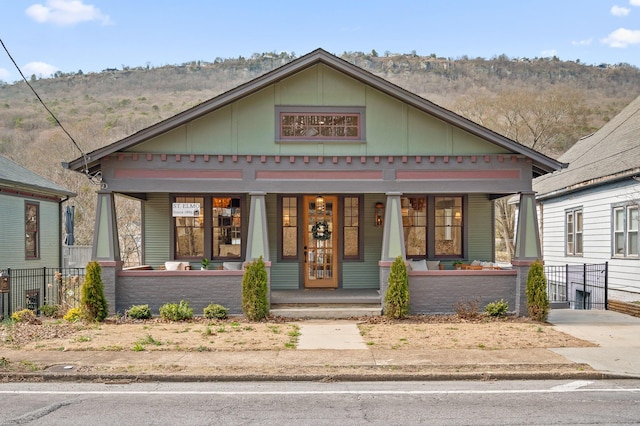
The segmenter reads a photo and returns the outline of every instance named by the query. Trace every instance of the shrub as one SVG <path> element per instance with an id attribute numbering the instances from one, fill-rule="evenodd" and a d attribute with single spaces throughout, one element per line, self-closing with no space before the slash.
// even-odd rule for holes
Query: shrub
<path id="1" fill-rule="evenodd" d="M 205 318 L 210 319 L 223 319 L 227 318 L 228 312 L 227 308 L 221 305 L 217 304 L 210 304 L 204 308 L 203 315 L 204 313 Z"/>
<path id="2" fill-rule="evenodd" d="M 479 299 L 470 299 L 468 300 L 461 300 L 455 305 L 455 309 L 457 314 L 459 318 L 469 320 L 476 319 L 479 315 L 479 310 L 478 306 L 479 304 Z"/>
<path id="3" fill-rule="evenodd" d="M 46 317 L 56 317 L 60 308 L 59 305 L 44 305 L 39 308 L 41 313 Z"/>
<path id="4" fill-rule="evenodd" d="M 385 296 L 385 305 L 384 312 L 387 317 L 392 318 L 404 318 L 407 314 L 409 310 L 409 286 L 406 266 L 401 256 L 398 256 L 391 265 L 388 281 L 388 287 Z"/>
<path id="5" fill-rule="evenodd" d="M 144 305 L 133 305 L 130 309 L 126 311 L 126 315 L 131 318 L 136 319 L 148 319 L 152 317 L 152 315 L 148 304 Z"/>
<path id="6" fill-rule="evenodd" d="M 78 307 L 74 308 L 72 308 L 68 310 L 66 314 L 63 317 L 64 320 L 68 322 L 79 322 L 83 315 L 82 310 L 82 309 Z"/>
<path id="7" fill-rule="evenodd" d="M 532 264 L 528 272 L 526 289 L 527 303 L 527 307 L 529 315 L 534 320 L 543 322 L 547 320 L 550 306 L 547 294 L 547 283 L 542 262 L 538 260 Z"/>
<path id="8" fill-rule="evenodd" d="M 182 321 L 190 319 L 193 317 L 193 309 L 189 307 L 189 302 L 181 300 L 179 304 L 173 303 L 167 303 L 160 307 L 160 314 L 161 318 L 165 320 L 178 321 Z"/>
<path id="9" fill-rule="evenodd" d="M 501 317 L 505 316 L 508 310 L 508 303 L 502 299 L 501 300 L 490 303 L 486 305 L 484 310 L 489 316 L 496 317 Z"/>
<path id="10" fill-rule="evenodd" d="M 108 315 L 108 306 L 104 292 L 104 288 L 101 276 L 101 268 L 97 260 L 87 263 L 85 281 L 81 288 L 81 304 L 83 317 L 88 321 L 103 321 Z"/>
<path id="11" fill-rule="evenodd" d="M 40 323 L 33 310 L 28 309 L 24 309 L 19 311 L 12 313 L 11 318 L 13 321 L 23 323 L 36 324 Z"/>
<path id="12" fill-rule="evenodd" d="M 268 286 L 268 278 L 265 264 L 261 255 L 258 260 L 246 264 L 242 282 L 242 310 L 246 317 L 251 321 L 258 321 L 267 317 L 269 313 Z"/>

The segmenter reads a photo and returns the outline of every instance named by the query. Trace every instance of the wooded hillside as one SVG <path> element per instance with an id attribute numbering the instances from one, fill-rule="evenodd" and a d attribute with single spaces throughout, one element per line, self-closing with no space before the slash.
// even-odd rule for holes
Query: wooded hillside
<path id="1" fill-rule="evenodd" d="M 490 59 L 448 58 L 410 54 L 379 56 L 373 51 L 367 54 L 360 52 L 344 52 L 342 58 L 393 83 L 522 143 L 556 157 L 580 138 L 596 130 L 640 94 L 640 69 L 626 64 L 591 66 L 553 58 L 513 59 L 502 56 Z M 56 73 L 55 77 L 42 79 L 31 76 L 30 83 L 85 153 L 118 140 L 295 59 L 295 54 L 257 53 L 250 58 L 216 59 L 210 62 L 196 61 L 180 65 L 156 67 L 145 66 L 135 67 L 123 66 L 98 73 Z M 92 226 L 96 187 L 80 174 L 64 170 L 60 165 L 82 155 L 40 103 L 24 82 L 9 84 L 0 82 L 0 154 L 79 194 L 73 202 L 76 206 L 76 244 L 89 244 L 92 239 Z"/>

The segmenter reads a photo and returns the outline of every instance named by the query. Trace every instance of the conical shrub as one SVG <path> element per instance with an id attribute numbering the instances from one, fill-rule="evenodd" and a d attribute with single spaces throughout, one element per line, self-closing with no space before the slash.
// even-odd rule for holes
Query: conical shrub
<path id="1" fill-rule="evenodd" d="M 266 318 L 269 314 L 268 285 L 268 277 L 265 264 L 261 255 L 258 260 L 246 264 L 242 282 L 242 309 L 245 316 L 251 321 L 258 321 Z"/>
<path id="2" fill-rule="evenodd" d="M 385 296 L 385 303 L 384 312 L 387 317 L 396 319 L 403 318 L 409 313 L 409 303 L 410 299 L 408 279 L 406 266 L 401 256 L 398 256 L 394 261 L 391 266 L 388 278 L 388 287 Z"/>
<path id="3" fill-rule="evenodd" d="M 87 264 L 85 280 L 81 288 L 81 308 L 83 318 L 88 321 L 103 321 L 108 315 L 108 306 L 104 292 L 104 286 L 101 277 L 101 266 L 97 261 L 93 261 Z"/>
<path id="4" fill-rule="evenodd" d="M 526 290 L 527 302 L 527 307 L 529 315 L 533 320 L 544 322 L 547 320 L 550 307 L 547 292 L 547 281 L 544 272 L 544 268 L 542 262 L 538 260 L 533 263 L 530 268 L 528 273 Z"/>

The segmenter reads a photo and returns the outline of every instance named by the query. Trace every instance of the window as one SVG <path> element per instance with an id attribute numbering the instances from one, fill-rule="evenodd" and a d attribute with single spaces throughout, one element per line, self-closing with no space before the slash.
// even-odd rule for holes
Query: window
<path id="1" fill-rule="evenodd" d="M 613 255 L 617 257 L 638 257 L 638 242 L 639 218 L 637 205 L 626 205 L 624 206 L 615 206 L 613 209 Z"/>
<path id="2" fill-rule="evenodd" d="M 360 201 L 359 197 L 354 197 L 348 196 L 343 199 L 344 212 L 343 215 L 343 248 L 343 255 L 345 259 L 358 259 L 360 256 Z"/>
<path id="3" fill-rule="evenodd" d="M 457 257 L 462 256 L 462 197 L 435 197 L 435 256 L 448 256 Z"/>
<path id="4" fill-rule="evenodd" d="M 242 257 L 242 219 L 241 198 L 226 196 L 222 197 L 186 196 L 175 196 L 174 213 L 175 258 L 212 258 L 233 259 Z"/>
<path id="5" fill-rule="evenodd" d="M 39 246 L 39 203 L 27 202 L 25 204 L 25 255 L 26 259 L 36 259 L 40 257 Z"/>
<path id="6" fill-rule="evenodd" d="M 297 259 L 298 253 L 298 208 L 297 197 L 282 197 L 282 259 Z"/>
<path id="7" fill-rule="evenodd" d="M 319 141 L 324 140 L 364 141 L 364 108 L 336 107 L 276 107 L 277 122 L 276 127 L 277 134 L 276 139 L 280 141 L 295 140 Z"/>
<path id="8" fill-rule="evenodd" d="M 404 230 L 405 248 L 407 258 L 445 257 L 454 258 L 463 258 L 463 197 L 435 196 L 410 196 L 401 198 L 402 221 Z"/>
<path id="9" fill-rule="evenodd" d="M 407 258 L 417 257 L 425 257 L 427 245 L 427 206 L 426 199 L 423 195 L 422 197 L 402 197 L 401 202 L 402 220 L 403 224 L 406 254 Z"/>
<path id="10" fill-rule="evenodd" d="M 571 256 L 578 256 L 583 254 L 583 214 L 582 209 L 574 209 L 565 211 L 566 247 L 566 255 Z"/>

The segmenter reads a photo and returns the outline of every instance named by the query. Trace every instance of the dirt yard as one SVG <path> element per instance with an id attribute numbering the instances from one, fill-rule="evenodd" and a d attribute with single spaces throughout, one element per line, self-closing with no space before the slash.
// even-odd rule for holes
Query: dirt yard
<path id="1" fill-rule="evenodd" d="M 248 322 L 242 317 L 233 317 L 226 320 L 216 321 L 200 318 L 185 322 L 168 322 L 156 319 L 142 321 L 109 319 L 99 324 L 71 324 L 61 320 L 44 320 L 41 324 L 5 323 L 0 325 L 0 349 L 79 351 L 254 351 L 293 350 L 296 346 L 300 322 L 274 318 L 264 322 Z M 371 347 L 377 349 L 415 350 L 424 349 L 508 349 L 595 346 L 590 343 L 554 330 L 550 325 L 535 322 L 522 318 L 464 320 L 454 316 L 414 316 L 401 320 L 389 320 L 384 317 L 356 318 L 364 340 Z"/>

